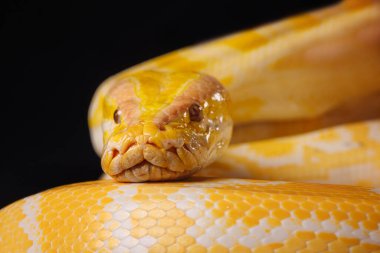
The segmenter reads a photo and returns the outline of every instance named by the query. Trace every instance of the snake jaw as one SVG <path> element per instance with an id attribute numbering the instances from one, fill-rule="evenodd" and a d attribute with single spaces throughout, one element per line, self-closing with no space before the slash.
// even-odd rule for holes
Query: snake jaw
<path id="1" fill-rule="evenodd" d="M 171 141 L 167 140 L 158 145 L 150 141 L 150 137 L 139 137 L 135 138 L 145 140 L 143 143 L 126 138 L 120 147 L 120 150 L 115 147 L 110 147 L 103 153 L 102 160 L 102 167 L 105 173 L 109 175 L 118 181 L 123 182 L 132 182 L 155 181 L 172 180 L 187 177 L 200 169 L 204 159 L 201 158 L 207 156 L 205 148 L 199 147 L 194 149 L 194 144 L 185 143 L 181 138 Z"/>

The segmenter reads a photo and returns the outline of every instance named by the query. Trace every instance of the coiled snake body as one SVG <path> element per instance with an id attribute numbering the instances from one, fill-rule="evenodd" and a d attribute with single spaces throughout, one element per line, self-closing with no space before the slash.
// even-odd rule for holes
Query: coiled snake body
<path id="1" fill-rule="evenodd" d="M 380 157 L 380 78 L 380 3 L 376 1 L 346 1 L 336 6 L 291 18 L 256 29 L 244 31 L 219 39 L 176 51 L 133 67 L 106 80 L 97 90 L 90 107 L 89 122 L 92 141 L 95 149 L 100 156 L 103 170 L 116 180 L 101 180 L 58 187 L 15 202 L 0 211 L 0 252 L 284 252 L 380 252 L 380 187 Z M 145 181 L 162 181 L 166 182 L 134 183 Z M 233 145 L 227 148 L 232 134 Z"/>

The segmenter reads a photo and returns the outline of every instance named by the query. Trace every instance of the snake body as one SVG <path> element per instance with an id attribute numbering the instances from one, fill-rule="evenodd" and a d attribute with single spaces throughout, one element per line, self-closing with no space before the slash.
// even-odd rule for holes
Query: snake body
<path id="1" fill-rule="evenodd" d="M 380 82 L 377 74 L 380 69 L 380 3 L 376 1 L 346 1 L 330 8 L 297 16 L 259 28 L 248 30 L 173 52 L 138 65 L 109 78 L 97 90 L 90 106 L 89 123 L 93 146 L 100 156 L 103 170 L 117 181 L 101 180 L 58 187 L 20 200 L 0 210 L 0 252 L 276 252 L 380 252 L 380 187 L 380 162 Z M 163 181 L 150 183 L 124 183 L 123 182 Z M 331 183 L 335 185 L 312 184 L 304 182 Z M 227 148 L 232 133 L 233 146 Z M 189 178 L 184 181 L 167 182 L 184 178 Z"/>

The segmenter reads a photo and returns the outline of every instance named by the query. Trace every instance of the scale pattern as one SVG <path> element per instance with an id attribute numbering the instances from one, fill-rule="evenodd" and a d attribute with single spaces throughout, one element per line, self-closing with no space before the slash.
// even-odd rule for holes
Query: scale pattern
<path id="1" fill-rule="evenodd" d="M 260 181 L 239 179 L 219 179 L 195 178 L 190 181 L 168 183 L 126 184 L 116 183 L 108 180 L 75 184 L 57 188 L 32 196 L 8 206 L 0 212 L 0 247 L 3 252 L 38 252 L 221 252 L 300 252 L 373 252 L 380 249 L 380 189 L 332 185 L 328 187 L 316 184 L 293 183 L 278 181 Z M 9 235 L 18 237 L 17 243 L 9 244 Z"/>
<path id="2" fill-rule="evenodd" d="M 380 188 L 242 179 L 222 179 L 199 177 L 180 182 L 161 183 L 123 184 L 107 180 L 62 186 L 20 200 L 0 210 L 0 252 L 248 252 L 380 252 Z M 380 2 L 375 0 L 349 0 L 330 8 L 294 17 L 256 29 L 244 31 L 219 39 L 176 51 L 141 64 L 120 73 L 105 81 L 96 92 L 88 115 L 93 143 L 98 153 L 102 151 L 103 139 L 102 124 L 106 123 L 102 111 L 107 92 L 114 81 L 141 70 L 174 71 L 196 71 L 209 74 L 225 85 L 232 97 L 232 116 L 235 123 L 282 121 L 292 124 L 294 120 L 316 119 L 323 121 L 325 114 L 338 106 L 367 96 L 379 94 L 380 45 Z M 261 141 L 233 146 L 207 173 L 227 173 L 241 169 L 248 177 L 379 186 L 380 121 L 376 120 L 337 127 L 302 135 Z M 369 105 L 368 110 L 376 111 L 372 118 L 379 118 L 379 110 Z M 333 125 L 347 122 L 336 120 Z M 364 119 L 347 117 L 352 121 Z"/>
<path id="3" fill-rule="evenodd" d="M 242 177 L 269 180 L 283 180 L 335 184 L 358 185 L 380 187 L 380 119 L 363 122 L 334 127 L 296 136 L 267 140 L 232 146 L 225 153 L 216 163 L 202 170 L 197 174 L 201 176 L 228 177 Z"/>

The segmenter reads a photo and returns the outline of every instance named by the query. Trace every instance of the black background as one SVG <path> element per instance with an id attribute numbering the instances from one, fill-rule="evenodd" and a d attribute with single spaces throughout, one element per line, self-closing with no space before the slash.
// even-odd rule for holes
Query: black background
<path id="1" fill-rule="evenodd" d="M 327 5 L 336 1 L 321 0 L 255 1 L 175 1 L 171 2 L 153 1 L 77 1 L 69 2 L 20 0 L 2 2 L 1 7 L 0 31 L 1 93 L 1 136 L 0 207 L 26 196 L 58 185 L 96 179 L 100 174 L 100 163 L 90 144 L 87 123 L 87 109 L 94 91 L 99 83 L 109 76 L 128 67 L 153 57 L 181 47 L 239 30 L 276 20 L 298 13 Z"/>

